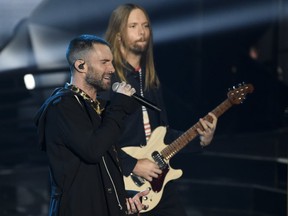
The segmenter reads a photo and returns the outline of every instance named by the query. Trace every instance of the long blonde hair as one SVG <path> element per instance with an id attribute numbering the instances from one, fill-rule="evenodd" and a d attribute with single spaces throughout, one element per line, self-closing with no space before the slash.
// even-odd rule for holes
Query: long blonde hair
<path id="1" fill-rule="evenodd" d="M 125 64 L 126 60 L 124 58 L 121 53 L 119 40 L 118 39 L 119 33 L 124 40 L 126 36 L 126 30 L 125 32 L 127 26 L 128 18 L 132 10 L 138 9 L 142 10 L 146 17 L 149 23 L 150 33 L 150 37 L 147 50 L 145 54 L 141 59 L 141 65 L 144 65 L 146 70 L 145 83 L 145 89 L 147 89 L 159 86 L 159 80 L 156 73 L 154 64 L 153 49 L 153 36 L 149 18 L 148 14 L 145 9 L 138 5 L 132 4 L 125 4 L 116 8 L 111 14 L 107 30 L 106 29 L 105 38 L 109 44 L 110 43 L 113 54 L 114 61 L 114 65 L 116 72 L 119 77 L 121 81 L 126 81 L 126 80 L 123 68 L 125 68 Z"/>

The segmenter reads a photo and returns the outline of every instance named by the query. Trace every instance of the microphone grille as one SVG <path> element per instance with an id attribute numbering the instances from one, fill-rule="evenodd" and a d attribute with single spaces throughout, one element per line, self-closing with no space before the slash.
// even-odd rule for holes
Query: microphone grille
<path id="1" fill-rule="evenodd" d="M 114 92 L 118 89 L 120 83 L 119 82 L 115 82 L 114 84 L 113 82 L 112 89 Z"/>

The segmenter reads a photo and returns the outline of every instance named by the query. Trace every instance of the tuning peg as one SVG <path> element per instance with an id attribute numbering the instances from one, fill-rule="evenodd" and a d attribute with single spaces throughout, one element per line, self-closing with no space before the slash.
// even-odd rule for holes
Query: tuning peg
<path id="1" fill-rule="evenodd" d="M 241 104 L 245 101 L 243 100 L 246 100 L 246 97 L 245 96 L 240 98 L 239 99 L 239 100 Z"/>

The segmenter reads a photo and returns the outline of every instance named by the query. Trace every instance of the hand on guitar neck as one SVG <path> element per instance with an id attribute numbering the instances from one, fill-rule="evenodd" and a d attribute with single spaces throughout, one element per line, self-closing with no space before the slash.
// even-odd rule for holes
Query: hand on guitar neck
<path id="1" fill-rule="evenodd" d="M 135 167 L 134 166 L 133 172 L 134 174 L 143 178 L 150 182 L 154 179 L 152 178 L 158 178 L 159 175 L 162 174 L 162 171 L 156 163 L 146 158 L 142 158 L 144 159 L 138 159 L 138 160 Z M 213 138 L 217 123 L 217 118 L 213 113 L 209 113 L 208 115 L 212 118 L 207 119 L 203 118 L 200 118 L 199 122 L 200 122 L 199 126 L 197 130 L 200 136 L 200 144 L 202 147 L 206 146 L 210 144 Z"/>
<path id="2" fill-rule="evenodd" d="M 197 128 L 197 132 L 199 133 L 200 137 L 200 144 L 202 147 L 206 146 L 210 144 L 213 138 L 217 123 L 218 118 L 211 112 L 210 113 L 209 111 L 208 116 L 210 116 L 212 120 L 212 122 L 208 121 L 211 119 L 200 118 L 199 123 L 200 121 L 202 127 L 201 128 Z"/>

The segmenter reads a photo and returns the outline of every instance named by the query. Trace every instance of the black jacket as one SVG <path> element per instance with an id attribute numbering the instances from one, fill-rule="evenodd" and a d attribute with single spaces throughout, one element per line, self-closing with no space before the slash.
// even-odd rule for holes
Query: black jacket
<path id="1" fill-rule="evenodd" d="M 125 201 L 126 195 L 124 187 L 121 168 L 119 166 L 117 153 L 115 144 L 116 144 L 120 136 L 125 117 L 136 109 L 137 105 L 131 98 L 121 94 L 116 94 L 110 105 L 106 107 L 104 114 L 100 117 L 92 108 L 90 104 L 79 95 L 75 98 L 75 93 L 66 89 L 61 89 L 43 104 L 36 117 L 36 122 L 41 148 L 47 152 L 49 163 L 51 178 L 51 192 L 50 215 L 69 216 L 110 216 L 125 215 L 126 207 Z"/>

